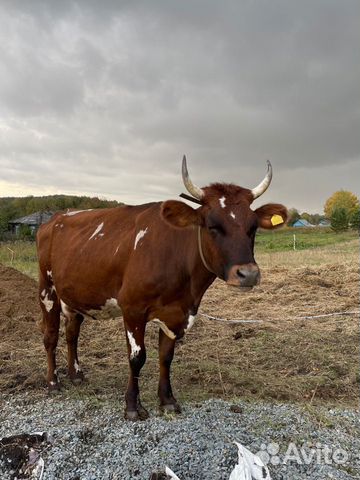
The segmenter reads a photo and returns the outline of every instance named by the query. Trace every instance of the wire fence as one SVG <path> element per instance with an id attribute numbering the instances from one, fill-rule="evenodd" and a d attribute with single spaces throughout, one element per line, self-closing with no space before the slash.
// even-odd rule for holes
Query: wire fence
<path id="1" fill-rule="evenodd" d="M 222 318 L 210 315 L 205 313 L 200 312 L 197 314 L 210 320 L 217 321 L 229 324 L 237 324 L 244 323 L 242 324 L 255 323 L 263 323 L 268 322 L 271 320 L 257 319 L 230 319 Z M 347 311 L 343 312 L 335 312 L 323 314 L 304 316 L 298 316 L 290 317 L 285 320 L 296 320 L 315 319 L 328 317 L 335 316 L 349 316 L 360 315 L 360 311 Z M 277 319 L 273 319 L 270 321 L 277 320 L 284 320 L 282 317 Z"/>

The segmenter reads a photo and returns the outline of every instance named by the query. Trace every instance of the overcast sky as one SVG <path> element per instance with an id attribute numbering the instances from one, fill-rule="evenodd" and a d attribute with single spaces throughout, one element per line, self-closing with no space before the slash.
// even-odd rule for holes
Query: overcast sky
<path id="1" fill-rule="evenodd" d="M 344 0 L 288 0 L 178 1 L 162 0 L 140 1 L 1 0 L 0 5 L 0 196 L 39 195 L 58 193 L 94 195 L 134 203 L 174 198 L 183 190 L 180 171 L 182 154 L 187 153 L 190 175 L 201 187 L 213 181 L 230 181 L 249 188 L 254 187 L 265 175 L 267 157 L 273 162 L 274 178 L 270 189 L 256 204 L 274 201 L 312 212 L 321 211 L 328 196 L 342 187 L 360 195 L 360 2 Z"/>

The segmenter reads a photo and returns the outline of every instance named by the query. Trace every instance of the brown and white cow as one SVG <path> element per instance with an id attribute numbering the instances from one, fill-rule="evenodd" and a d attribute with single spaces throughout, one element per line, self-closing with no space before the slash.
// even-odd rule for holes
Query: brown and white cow
<path id="1" fill-rule="evenodd" d="M 147 323 L 151 320 L 159 325 L 159 350 L 160 378 L 158 391 L 161 409 L 178 412 L 180 408 L 172 392 L 170 381 L 170 368 L 174 353 L 175 342 L 193 325 L 202 296 L 217 276 L 230 285 L 248 289 L 259 283 L 260 273 L 254 258 L 254 241 L 257 228 L 273 229 L 283 225 L 287 218 L 286 208 L 278 204 L 268 204 L 252 211 L 250 204 L 268 188 L 272 177 L 272 169 L 269 161 L 267 175 L 257 187 L 251 190 L 231 184 L 216 183 L 200 189 L 190 181 L 184 156 L 182 173 L 185 186 L 200 207 L 195 209 L 181 201 L 172 200 L 135 206 L 127 206 L 98 210 L 74 211 L 57 214 L 39 229 L 37 243 L 40 271 L 39 297 L 43 315 L 43 332 L 48 364 L 47 379 L 49 391 L 59 390 L 55 357 L 61 312 L 65 316 L 68 353 L 68 374 L 75 385 L 84 379 L 78 360 L 77 347 L 80 326 L 85 316 L 94 317 L 96 312 L 105 311 L 111 316 L 118 316 L 121 308 L 124 321 L 130 369 L 129 381 L 125 397 L 126 403 L 125 418 L 133 420 L 146 418 L 148 414 L 140 402 L 138 378 L 146 359 L 144 336 Z"/>

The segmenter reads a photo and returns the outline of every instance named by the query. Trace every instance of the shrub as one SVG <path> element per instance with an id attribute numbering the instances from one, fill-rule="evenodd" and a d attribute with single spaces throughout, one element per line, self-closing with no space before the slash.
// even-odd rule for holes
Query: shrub
<path id="1" fill-rule="evenodd" d="M 349 216 L 346 209 L 342 207 L 335 207 L 331 214 L 331 228 L 336 232 L 338 232 L 343 231 L 347 229 L 349 224 Z"/>

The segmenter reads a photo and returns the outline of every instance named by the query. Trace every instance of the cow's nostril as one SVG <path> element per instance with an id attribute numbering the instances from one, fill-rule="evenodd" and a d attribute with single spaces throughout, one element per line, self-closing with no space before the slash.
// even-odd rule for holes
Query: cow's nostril
<path id="1" fill-rule="evenodd" d="M 239 269 L 238 268 L 236 272 L 238 277 L 243 279 L 246 278 L 246 274 L 245 274 Z"/>

